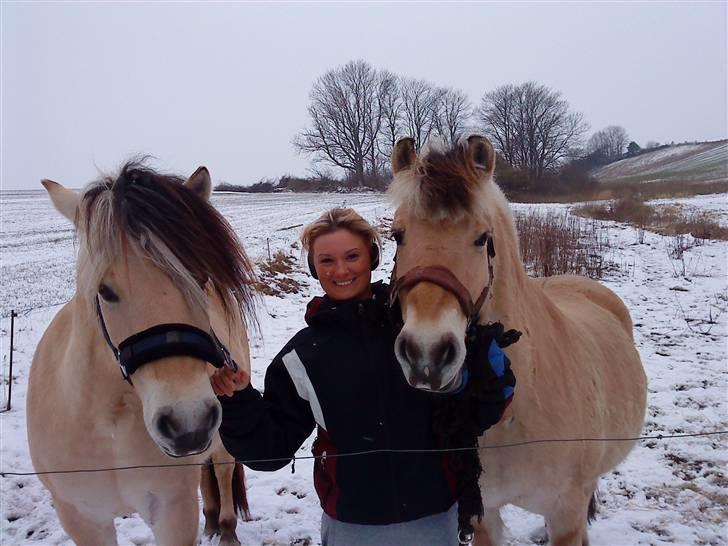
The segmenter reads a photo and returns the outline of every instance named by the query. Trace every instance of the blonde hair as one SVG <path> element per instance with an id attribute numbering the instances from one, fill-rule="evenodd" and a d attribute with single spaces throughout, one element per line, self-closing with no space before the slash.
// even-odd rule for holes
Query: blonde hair
<path id="1" fill-rule="evenodd" d="M 316 220 L 305 227 L 301 239 L 302 246 L 306 253 L 310 254 L 313 244 L 318 237 L 335 231 L 339 229 L 345 229 L 363 238 L 368 248 L 376 246 L 378 250 L 381 250 L 381 240 L 379 234 L 373 226 L 353 209 L 349 208 L 336 207 L 324 213 Z"/>

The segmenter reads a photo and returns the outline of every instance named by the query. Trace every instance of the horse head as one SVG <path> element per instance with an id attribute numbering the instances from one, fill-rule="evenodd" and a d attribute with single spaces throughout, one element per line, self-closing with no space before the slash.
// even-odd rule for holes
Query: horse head
<path id="1" fill-rule="evenodd" d="M 126 163 L 118 177 L 101 179 L 78 193 L 50 180 L 42 181 L 55 207 L 75 225 L 79 246 L 77 270 L 77 293 L 87 314 L 87 342 L 92 348 L 92 366 L 113 366 L 114 356 L 121 365 L 123 373 L 140 399 L 146 431 L 165 454 L 175 457 L 197 454 L 208 449 L 221 420 L 221 407 L 210 386 L 206 362 L 222 361 L 221 348 L 211 331 L 210 305 L 222 306 L 226 315 L 243 317 L 252 316 L 252 267 L 237 237 L 230 226 L 210 204 L 211 182 L 207 169 L 201 167 L 188 179 L 159 174 L 139 163 Z M 121 381 L 107 373 L 102 381 Z M 105 385 L 96 385 L 101 393 Z"/>
<path id="2" fill-rule="evenodd" d="M 413 138 L 404 138 L 395 145 L 392 156 L 393 180 L 389 192 L 397 207 L 392 228 L 397 247 L 392 296 L 399 299 L 404 324 L 395 344 L 396 354 L 407 380 L 413 387 L 434 392 L 454 392 L 462 385 L 468 327 L 487 312 L 489 292 L 497 266 L 494 243 L 500 232 L 513 232 L 512 222 L 509 230 L 504 229 L 510 216 L 505 198 L 492 180 L 495 162 L 495 152 L 490 142 L 482 136 L 472 136 L 447 149 L 440 145 L 428 145 L 420 156 L 416 153 Z"/>

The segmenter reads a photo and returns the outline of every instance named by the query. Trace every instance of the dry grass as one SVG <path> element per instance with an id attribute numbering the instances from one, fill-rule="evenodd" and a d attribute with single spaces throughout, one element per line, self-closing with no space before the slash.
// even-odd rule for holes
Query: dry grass
<path id="1" fill-rule="evenodd" d="M 673 236 L 688 234 L 699 240 L 711 239 L 728 240 L 728 228 L 722 226 L 707 212 L 685 212 L 680 205 L 670 205 L 654 206 L 644 203 L 641 198 L 634 196 L 599 205 L 585 205 L 575 209 L 574 213 L 580 216 L 599 219 L 616 221 L 631 224 L 642 230 L 646 229 L 660 234 Z"/>
<path id="2" fill-rule="evenodd" d="M 529 274 L 536 276 L 548 276 L 564 274 L 584 275 L 593 278 L 601 278 L 607 269 L 615 267 L 604 258 L 609 245 L 606 230 L 595 221 L 589 221 L 566 213 L 530 211 L 516 215 L 516 223 L 518 231 L 522 258 Z"/>
<path id="3" fill-rule="evenodd" d="M 282 297 L 284 294 L 299 293 L 302 288 L 302 284 L 290 275 L 295 271 L 297 260 L 292 256 L 278 249 L 269 259 L 257 262 L 259 270 L 258 281 L 256 284 L 257 291 L 266 295 Z"/>

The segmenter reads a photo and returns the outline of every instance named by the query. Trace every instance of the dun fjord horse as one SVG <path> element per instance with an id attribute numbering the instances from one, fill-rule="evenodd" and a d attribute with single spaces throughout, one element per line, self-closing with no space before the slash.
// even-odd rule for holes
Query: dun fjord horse
<path id="1" fill-rule="evenodd" d="M 106 178 L 90 185 L 81 195 L 49 180 L 42 181 L 55 207 L 75 225 L 79 243 L 76 293 L 51 322 L 36 350 L 30 372 L 27 405 L 28 435 L 33 464 L 37 472 L 79 469 L 97 469 L 178 463 L 233 462 L 216 435 L 222 411 L 209 383 L 209 364 L 250 367 L 245 323 L 253 314 L 252 267 L 232 229 L 208 202 L 211 190 L 210 174 L 202 167 L 187 180 L 158 174 L 138 164 L 125 164 L 117 179 Z M 113 517 L 138 512 L 151 527 L 157 544 L 176 546 L 196 544 L 199 516 L 197 488 L 202 474 L 199 466 L 42 475 L 63 527 L 76 544 L 94 546 L 117 544 Z M 228 464 L 213 467 L 220 486 L 214 485 L 211 467 L 202 467 L 203 496 L 205 501 L 206 534 L 222 531 L 221 544 L 239 544 L 235 532 L 237 518 L 232 503 L 231 475 L 242 478 L 242 468 Z M 238 508 L 247 511 L 242 480 Z M 220 499 L 210 499 L 211 493 L 219 489 Z"/>
<path id="2" fill-rule="evenodd" d="M 430 391 L 451 392 L 462 386 L 466 331 L 469 320 L 485 323 L 500 321 L 504 326 L 524 332 L 519 342 L 505 349 L 517 379 L 515 396 L 502 421 L 480 439 L 481 447 L 542 439 L 621 438 L 638 436 L 642 428 L 646 402 L 646 379 L 633 339 L 631 318 L 623 302 L 609 289 L 590 279 L 572 276 L 532 279 L 527 276 L 520 257 L 515 225 L 505 197 L 492 179 L 496 156 L 489 140 L 475 135 L 449 149 L 429 149 L 418 158 L 412 138 L 398 141 L 393 154 L 393 182 L 389 191 L 397 207 L 392 231 L 398 243 L 395 277 L 405 324 L 396 342 L 397 357 L 411 386 Z M 498 510 L 507 503 L 544 515 L 552 546 L 580 546 L 588 544 L 586 529 L 587 516 L 599 478 L 625 458 L 633 446 L 633 441 L 542 443 L 502 449 L 481 449 L 481 488 L 485 512 L 483 522 L 475 525 L 474 543 L 479 546 L 501 545 L 504 528 Z"/>

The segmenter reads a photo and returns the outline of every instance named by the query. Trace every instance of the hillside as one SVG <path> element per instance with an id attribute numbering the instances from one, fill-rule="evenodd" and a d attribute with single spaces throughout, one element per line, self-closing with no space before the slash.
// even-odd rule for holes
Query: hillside
<path id="1" fill-rule="evenodd" d="M 723 141 L 663 146 L 654 150 L 645 152 L 638 156 L 621 160 L 599 168 L 592 173 L 602 183 L 625 182 L 683 181 L 694 183 L 724 181 L 728 180 L 728 139 Z"/>

